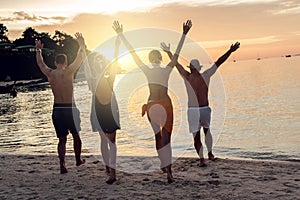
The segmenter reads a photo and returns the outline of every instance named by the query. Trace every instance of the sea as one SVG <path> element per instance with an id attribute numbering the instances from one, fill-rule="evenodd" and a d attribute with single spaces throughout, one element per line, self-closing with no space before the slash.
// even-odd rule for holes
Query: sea
<path id="1" fill-rule="evenodd" d="M 209 96 L 212 113 L 211 130 L 213 137 L 213 151 L 216 156 L 222 158 L 233 158 L 300 162 L 300 56 L 296 56 L 288 58 L 283 57 L 247 60 L 228 61 L 223 64 L 211 80 Z M 34 155 L 57 154 L 57 139 L 51 119 L 53 100 L 52 92 L 48 84 L 36 84 L 18 88 L 18 95 L 15 99 L 6 94 L 0 94 L 0 148 L 1 154 L 23 154 Z M 154 134 L 146 117 L 141 117 L 141 107 L 147 100 L 149 93 L 144 75 L 137 69 L 133 69 L 124 74 L 118 75 L 115 82 L 114 89 L 119 104 L 121 129 L 117 133 L 118 156 L 136 156 L 149 157 L 157 156 L 155 148 Z M 193 138 L 188 129 L 187 112 L 187 97 L 184 82 L 175 68 L 169 80 L 169 94 L 172 100 L 174 109 L 174 123 L 172 137 L 172 143 L 173 157 L 197 157 L 193 144 Z M 83 145 L 83 155 L 100 155 L 100 140 L 98 132 L 92 132 L 90 121 L 91 100 L 92 96 L 85 81 L 77 81 L 74 86 L 74 97 L 76 104 L 80 111 L 81 123 L 81 129 L 80 133 Z M 72 135 L 68 135 L 67 154 L 73 155 Z M 201 133 L 201 138 L 204 145 L 204 152 L 207 153 L 203 133 Z"/>

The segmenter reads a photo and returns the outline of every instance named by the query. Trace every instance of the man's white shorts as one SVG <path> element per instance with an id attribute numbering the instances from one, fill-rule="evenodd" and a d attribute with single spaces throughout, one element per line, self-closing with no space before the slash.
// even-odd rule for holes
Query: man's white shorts
<path id="1" fill-rule="evenodd" d="M 188 107 L 188 117 L 189 129 L 190 133 L 194 133 L 195 132 L 200 131 L 201 127 L 208 128 L 210 127 L 211 115 L 211 109 L 209 106 L 206 106 L 202 107 Z"/>

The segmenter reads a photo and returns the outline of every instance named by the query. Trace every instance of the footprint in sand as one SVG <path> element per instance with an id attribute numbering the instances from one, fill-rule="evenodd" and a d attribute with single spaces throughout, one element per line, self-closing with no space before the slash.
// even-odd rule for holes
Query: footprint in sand
<path id="1" fill-rule="evenodd" d="M 93 164 L 97 164 L 101 162 L 98 160 L 92 162 Z"/>
<path id="2" fill-rule="evenodd" d="M 147 163 L 143 165 L 143 169 L 146 170 L 148 170 L 152 165 L 148 163 Z"/>
<path id="3" fill-rule="evenodd" d="M 221 183 L 217 180 L 211 180 L 213 181 L 208 181 L 209 184 L 216 185 L 216 186 L 220 184 Z"/>
<path id="4" fill-rule="evenodd" d="M 18 169 L 14 171 L 18 172 L 25 172 L 25 170 L 21 169 Z"/>
<path id="5" fill-rule="evenodd" d="M 161 185 L 165 185 L 165 182 L 158 180 L 153 180 L 152 183 L 154 184 Z"/>
<path id="6" fill-rule="evenodd" d="M 299 189 L 299 186 L 296 184 L 291 183 L 287 182 L 286 182 L 284 183 L 283 184 L 283 185 L 290 188 Z"/>
<path id="7" fill-rule="evenodd" d="M 265 177 L 259 177 L 255 180 L 260 181 L 272 181 L 277 180 L 277 178 L 268 176 L 263 176 Z"/>
<path id="8" fill-rule="evenodd" d="M 219 178 L 218 174 L 214 173 L 210 173 L 209 175 L 213 178 Z"/>

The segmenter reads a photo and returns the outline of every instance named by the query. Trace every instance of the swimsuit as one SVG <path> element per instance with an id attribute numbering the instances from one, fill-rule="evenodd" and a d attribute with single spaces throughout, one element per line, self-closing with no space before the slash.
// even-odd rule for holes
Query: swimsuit
<path id="1" fill-rule="evenodd" d="M 155 100 L 149 101 L 148 103 L 143 105 L 142 110 L 142 117 L 147 111 L 147 116 L 155 133 L 158 133 L 163 127 L 167 132 L 171 133 L 172 132 L 173 124 L 173 108 L 172 103 L 170 98 L 163 98 L 165 99 Z"/>
<path id="2" fill-rule="evenodd" d="M 80 126 L 80 113 L 75 104 L 69 103 L 54 103 L 53 107 L 52 116 L 52 121 L 56 131 L 56 134 L 58 138 L 67 136 L 69 134 L 69 130 L 72 134 L 78 134 L 81 129 Z"/>
<path id="3" fill-rule="evenodd" d="M 111 101 L 107 104 L 104 105 L 99 102 L 95 95 L 93 97 L 92 111 L 91 115 L 91 119 L 93 131 L 101 131 L 105 133 L 112 133 L 116 131 L 118 129 L 120 129 L 120 122 L 119 111 L 116 99 L 114 95 L 112 97 Z M 94 113 L 93 111 L 94 108 Z M 95 119 L 96 116 L 96 121 Z"/>

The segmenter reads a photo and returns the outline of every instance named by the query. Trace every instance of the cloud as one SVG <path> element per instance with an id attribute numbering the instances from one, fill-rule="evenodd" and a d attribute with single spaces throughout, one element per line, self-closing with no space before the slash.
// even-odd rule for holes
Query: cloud
<path id="1" fill-rule="evenodd" d="M 243 48 L 236 54 L 248 51 L 245 48 L 255 52 L 255 45 L 263 46 L 273 51 L 280 51 L 284 45 L 289 48 L 294 45 L 298 52 L 300 39 L 299 36 L 294 34 L 300 32 L 299 23 L 300 13 L 295 12 L 297 5 L 297 1 L 286 1 L 284 5 L 277 2 L 268 1 L 264 3 L 249 3 L 219 4 L 215 5 L 194 3 L 194 4 L 173 3 L 167 4 L 151 9 L 146 12 L 122 12 L 111 15 L 101 13 L 95 14 L 87 13 L 78 15 L 70 19 L 58 16 L 50 17 L 29 14 L 21 11 L 16 13 L 11 17 L 5 20 L 14 20 L 27 21 L 31 20 L 34 28 L 39 31 L 54 33 L 55 30 L 60 30 L 72 34 L 78 31 L 83 33 L 86 38 L 87 45 L 91 50 L 115 34 L 111 27 L 114 20 L 119 19 L 124 26 L 124 31 L 153 27 L 181 32 L 183 22 L 188 19 L 192 19 L 193 26 L 188 36 L 205 47 L 212 49 L 224 46 L 229 47 L 234 41 L 240 41 Z M 0 18 L 1 22 L 5 18 Z M 141 36 L 141 40 L 146 38 Z"/>
<path id="2" fill-rule="evenodd" d="M 270 10 L 270 12 L 274 14 L 275 15 L 287 15 L 300 14 L 300 2 L 298 1 L 292 0 L 288 0 L 290 1 L 279 2 L 278 5 L 277 9 Z"/>
<path id="3" fill-rule="evenodd" d="M 288 8 L 284 9 L 274 13 L 277 14 L 300 14 L 300 5 L 296 7 Z"/>
<path id="4" fill-rule="evenodd" d="M 18 23 L 26 21 L 27 22 L 33 22 L 31 23 L 39 22 L 39 24 L 42 23 L 49 23 L 50 21 L 53 22 L 60 23 L 67 19 L 66 17 L 58 16 L 49 17 L 41 16 L 37 16 L 34 14 L 30 14 L 23 11 L 16 11 L 14 12 L 13 12 L 11 17 L 0 17 L 0 20 L 5 23 L 6 22 L 11 22 Z"/>
<path id="5" fill-rule="evenodd" d="M 30 14 L 23 12 L 25 11 L 20 11 L 12 13 L 15 15 L 15 19 L 20 20 L 26 20 L 35 22 L 41 20 L 42 20 L 42 19 L 34 15 L 28 15 Z"/>
<path id="6" fill-rule="evenodd" d="M 253 38 L 248 38 L 237 40 L 239 39 L 235 40 L 238 41 L 244 45 L 250 45 L 267 44 L 277 42 L 281 40 L 278 36 L 265 36 L 267 37 Z M 199 42 L 200 45 L 202 45 L 206 48 L 215 48 L 217 47 L 228 46 L 235 42 L 234 40 L 218 40 L 216 41 L 207 41 Z"/>

